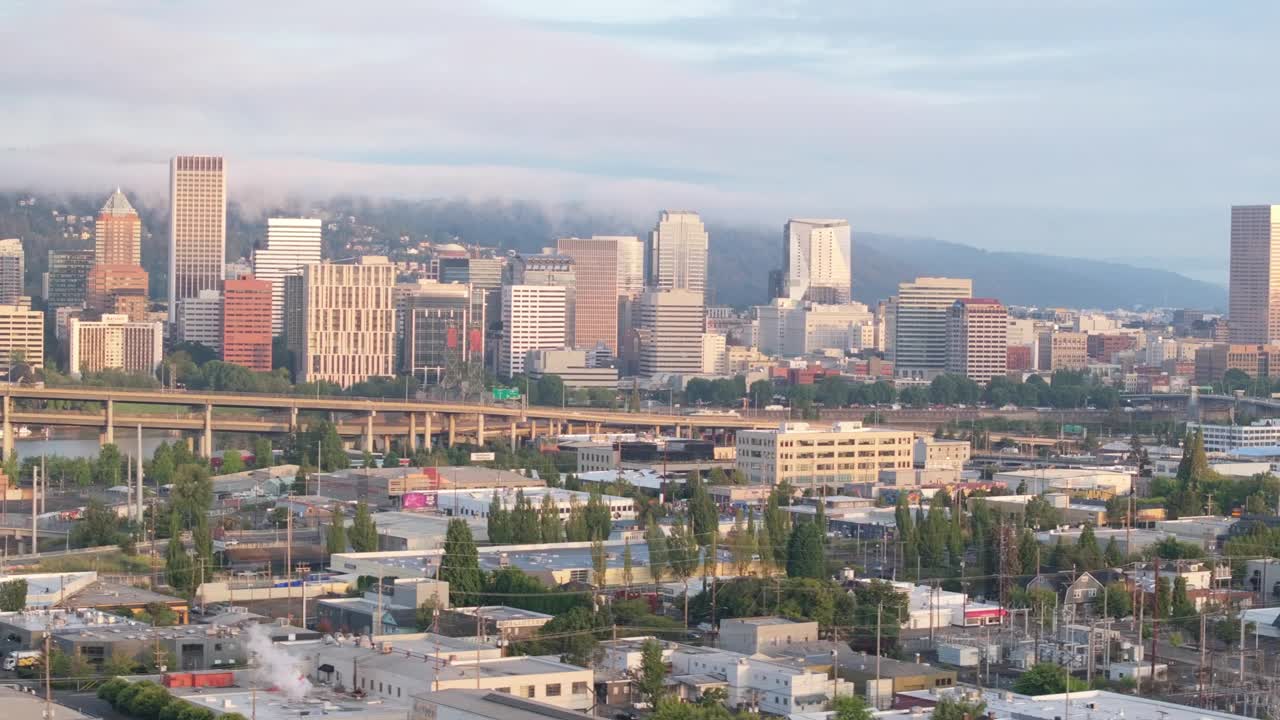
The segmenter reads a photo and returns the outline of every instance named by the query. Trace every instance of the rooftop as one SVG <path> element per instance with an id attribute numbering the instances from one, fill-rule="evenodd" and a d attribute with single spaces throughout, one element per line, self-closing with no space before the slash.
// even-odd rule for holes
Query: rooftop
<path id="1" fill-rule="evenodd" d="M 277 691 L 258 689 L 255 697 L 249 688 L 228 689 L 224 691 L 205 688 L 174 688 L 169 691 L 175 696 L 219 714 L 238 713 L 247 716 L 251 713 L 258 720 L 294 720 L 303 715 L 355 718 L 362 720 L 404 720 L 409 706 L 386 698 L 358 700 L 346 695 L 318 688 L 301 701 L 293 701 Z"/>
<path id="2" fill-rule="evenodd" d="M 527 571 L 559 571 L 592 568 L 591 542 L 526 545 L 482 546 L 478 548 L 480 568 L 491 573 L 506 565 Z M 406 575 L 421 574 L 425 577 L 433 577 L 443 553 L 442 549 L 416 550 L 334 554 L 330 560 L 331 567 L 342 569 L 341 560 L 360 560 L 377 563 L 387 570 L 387 575 L 391 577 L 396 569 L 404 570 Z M 625 540 L 610 540 L 603 543 L 606 554 L 606 566 L 612 568 L 623 568 L 625 551 L 628 544 Z M 629 544 L 634 567 L 647 566 L 649 561 L 647 542 L 633 542 Z M 728 549 L 721 548 L 717 550 L 721 561 L 727 563 L 732 561 L 732 556 Z M 894 508 L 886 508 L 891 518 Z"/>
<path id="3" fill-rule="evenodd" d="M 54 632 L 91 628 L 148 629 L 150 626 L 109 613 L 96 610 L 38 609 L 4 613 L 0 613 L 0 623 L 30 631 L 41 631 L 50 630 Z"/>
<path id="4" fill-rule="evenodd" d="M 6 717 L 10 720 L 40 720 L 44 717 L 45 705 L 43 697 L 33 694 L 22 692 L 10 687 L 0 687 L 0 703 L 4 704 Z M 69 707 L 55 703 L 53 707 L 54 716 L 59 720 L 86 720 L 87 716 Z"/>
<path id="5" fill-rule="evenodd" d="M 433 703 L 464 711 L 468 716 L 496 720 L 589 720 L 592 716 L 511 694 L 481 690 L 447 689 L 415 696 Z"/>
<path id="6" fill-rule="evenodd" d="M 1244 716 L 1155 700 L 1146 697 L 1102 691 L 1092 690 L 1071 693 L 1069 699 L 1071 707 L 1095 720 L 1234 720 L 1244 720 Z M 1021 720 L 1054 720 L 1063 716 L 1067 698 L 1064 694 L 1044 695 L 1035 697 L 1005 692 L 987 692 L 982 694 L 982 700 L 986 702 L 988 712 L 997 718 L 1017 718 Z M 932 703 L 947 694 L 936 695 L 926 691 L 910 691 L 899 694 Z M 976 692 L 969 688 L 958 688 L 951 692 L 963 691 Z"/>
<path id="7" fill-rule="evenodd" d="M 73 593 L 69 598 L 77 607 L 112 607 L 135 606 L 157 603 L 168 605 L 177 604 L 185 605 L 186 601 L 179 598 L 128 585 L 100 581 L 96 581 Z"/>
<path id="8" fill-rule="evenodd" d="M 801 621 L 796 621 L 786 618 L 774 616 L 763 616 L 761 617 L 739 618 L 723 621 L 726 622 L 735 622 L 747 625 L 760 626 L 783 625 L 792 625 L 801 624 Z"/>
<path id="9" fill-rule="evenodd" d="M 478 615 L 483 618 L 498 621 L 525 620 L 551 620 L 554 616 L 539 612 L 506 606 L 481 606 L 479 607 L 465 607 L 451 608 L 452 612 L 473 616 Z"/>

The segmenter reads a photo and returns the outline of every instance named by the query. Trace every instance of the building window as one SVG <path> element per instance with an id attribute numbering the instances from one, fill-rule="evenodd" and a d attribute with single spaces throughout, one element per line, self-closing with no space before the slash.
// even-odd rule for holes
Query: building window
<path id="1" fill-rule="evenodd" d="M 548 697 L 557 697 L 561 695 L 561 684 L 556 683 L 546 685 L 545 696 Z"/>
<path id="2" fill-rule="evenodd" d="M 525 696 L 529 698 L 535 698 L 535 686 L 530 685 L 525 687 Z"/>

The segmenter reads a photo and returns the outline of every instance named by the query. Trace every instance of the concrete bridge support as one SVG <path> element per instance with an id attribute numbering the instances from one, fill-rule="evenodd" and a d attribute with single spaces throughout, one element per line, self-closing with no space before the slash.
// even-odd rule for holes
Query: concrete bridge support
<path id="1" fill-rule="evenodd" d="M 407 417 L 408 423 L 408 451 L 411 455 L 417 451 L 417 436 L 416 413 L 409 412 Z"/>
<path id="2" fill-rule="evenodd" d="M 3 396 L 3 405 L 2 409 L 3 413 L 3 458 L 7 460 L 12 456 L 14 449 L 13 435 L 14 435 L 11 421 L 12 401 L 8 395 Z M 16 482 L 16 478 L 10 478 L 9 482 Z"/>
<path id="3" fill-rule="evenodd" d="M 432 414 L 429 412 L 424 415 L 424 448 L 429 451 L 433 448 L 433 421 Z"/>
<path id="4" fill-rule="evenodd" d="M 298 431 L 298 410 L 295 406 L 290 409 L 290 417 L 289 426 L 290 432 L 295 433 Z"/>
<path id="5" fill-rule="evenodd" d="M 482 447 L 485 443 L 485 438 L 486 434 L 485 429 L 485 415 L 481 413 L 476 414 L 477 440 L 476 444 Z"/>
<path id="6" fill-rule="evenodd" d="M 448 426 L 447 447 L 454 447 L 456 442 L 456 414 L 449 414 L 447 417 Z"/>
<path id="7" fill-rule="evenodd" d="M 373 429 L 374 417 L 377 411 L 370 411 L 366 419 L 364 438 L 364 444 L 363 449 L 368 452 L 373 452 L 375 449 L 375 442 Z"/>
<path id="8" fill-rule="evenodd" d="M 509 441 L 510 447 L 513 451 L 518 447 L 517 424 L 515 420 L 511 420 L 509 426 Z"/>
<path id="9" fill-rule="evenodd" d="M 201 453 L 204 458 L 212 458 L 214 451 L 213 443 L 212 404 L 205 404 L 203 418 L 204 422 L 201 447 Z M 110 409 L 107 417 L 110 417 Z"/>
<path id="10" fill-rule="evenodd" d="M 106 402 L 104 436 L 103 441 L 107 444 L 114 444 L 114 401 L 109 398 Z"/>

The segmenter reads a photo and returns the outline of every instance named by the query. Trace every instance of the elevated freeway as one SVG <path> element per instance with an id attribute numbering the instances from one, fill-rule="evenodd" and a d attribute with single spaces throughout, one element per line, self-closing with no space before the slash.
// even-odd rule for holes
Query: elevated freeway
<path id="1" fill-rule="evenodd" d="M 214 432 L 280 433 L 306 428 L 309 414 L 322 413 L 334 421 L 341 434 L 363 436 L 365 449 L 375 449 L 375 438 L 406 437 L 410 451 L 439 434 L 449 447 L 465 439 L 481 444 L 488 438 L 507 436 L 514 445 L 521 437 L 534 438 L 542 431 L 547 434 L 625 430 L 668 431 L 679 437 L 707 431 L 729 433 L 733 430 L 775 426 L 777 420 L 726 415 L 684 415 L 628 412 L 587 408 L 521 407 L 481 403 L 445 402 L 391 399 L 158 390 L 134 390 L 81 387 L 56 388 L 7 385 L 0 396 L 4 455 L 11 453 L 15 424 L 101 428 L 103 442 L 113 442 L 116 427 L 143 427 L 196 433 L 200 439 L 200 452 L 206 456 L 212 453 Z M 133 412 L 117 415 L 116 404 L 173 407 L 174 414 Z M 101 409 L 68 410 L 49 407 L 49 403 L 97 403 Z M 225 416 L 218 408 L 235 408 L 248 413 Z"/>

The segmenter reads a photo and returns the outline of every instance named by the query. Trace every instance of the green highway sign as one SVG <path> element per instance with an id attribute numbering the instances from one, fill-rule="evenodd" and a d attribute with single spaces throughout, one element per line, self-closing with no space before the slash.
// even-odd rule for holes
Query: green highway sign
<path id="1" fill-rule="evenodd" d="M 518 389 L 514 388 L 501 387 L 497 387 L 492 389 L 492 395 L 494 400 L 518 400 L 521 398 L 521 394 Z"/>

